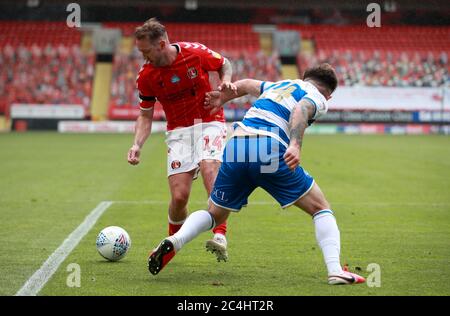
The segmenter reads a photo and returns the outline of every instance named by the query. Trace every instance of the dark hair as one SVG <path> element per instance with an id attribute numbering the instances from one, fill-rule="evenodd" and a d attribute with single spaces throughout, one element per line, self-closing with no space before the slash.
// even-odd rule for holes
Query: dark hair
<path id="1" fill-rule="evenodd" d="M 143 24 L 143 25 L 136 28 L 134 34 L 136 39 L 140 40 L 146 38 L 152 42 L 153 42 L 167 35 L 167 33 L 164 25 L 162 25 L 156 18 L 152 18 L 148 20 Z"/>
<path id="2" fill-rule="evenodd" d="M 315 67 L 310 68 L 305 71 L 303 80 L 310 79 L 318 82 L 316 83 L 323 85 L 330 90 L 331 94 L 336 89 L 338 82 L 337 76 L 334 69 L 331 65 L 327 63 L 323 63 Z"/>

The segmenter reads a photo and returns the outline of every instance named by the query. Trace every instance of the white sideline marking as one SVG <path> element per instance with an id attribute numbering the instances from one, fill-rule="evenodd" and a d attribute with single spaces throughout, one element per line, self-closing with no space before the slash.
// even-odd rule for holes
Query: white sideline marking
<path id="1" fill-rule="evenodd" d="M 115 202 L 111 201 L 102 201 L 97 205 L 85 219 L 63 242 L 50 256 L 43 264 L 28 280 L 23 286 L 15 295 L 18 296 L 35 296 L 43 287 L 57 270 L 60 265 L 78 244 L 81 240 L 93 226 L 101 215 Z"/>

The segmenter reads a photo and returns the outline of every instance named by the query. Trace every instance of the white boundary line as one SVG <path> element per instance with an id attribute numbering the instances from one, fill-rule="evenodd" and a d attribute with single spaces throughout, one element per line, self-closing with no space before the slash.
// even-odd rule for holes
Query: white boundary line
<path id="1" fill-rule="evenodd" d="M 18 296 L 35 296 L 43 287 L 57 270 L 60 265 L 67 257 L 94 225 L 98 219 L 114 202 L 112 201 L 102 201 L 95 207 L 85 219 L 63 242 L 42 265 L 28 280 L 15 295 Z"/>

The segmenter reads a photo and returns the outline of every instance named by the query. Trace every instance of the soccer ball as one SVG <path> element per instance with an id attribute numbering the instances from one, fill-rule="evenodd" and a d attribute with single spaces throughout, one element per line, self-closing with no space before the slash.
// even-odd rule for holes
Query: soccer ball
<path id="1" fill-rule="evenodd" d="M 116 226 L 110 226 L 105 228 L 98 234 L 96 242 L 96 246 L 98 251 L 101 256 L 110 261 L 117 261 L 123 258 L 126 254 L 131 246 L 131 240 L 127 232 L 123 228 Z"/>

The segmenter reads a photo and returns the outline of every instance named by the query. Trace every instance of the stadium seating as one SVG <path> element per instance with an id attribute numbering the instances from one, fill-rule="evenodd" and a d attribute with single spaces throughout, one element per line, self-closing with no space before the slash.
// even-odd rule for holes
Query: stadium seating
<path id="1" fill-rule="evenodd" d="M 7 22 L 1 21 L 0 26 L 1 31 L 0 38 L 0 93 L 0 114 L 8 111 L 8 105 L 13 103 L 54 104 L 80 104 L 84 106 L 87 114 L 89 109 L 92 85 L 92 80 L 94 73 L 93 67 L 95 58 L 93 53 L 86 55 L 80 51 L 81 32 L 67 27 L 65 23 L 59 22 Z"/>
<path id="2" fill-rule="evenodd" d="M 346 49 L 369 50 L 410 51 L 427 52 L 431 51 L 433 52 L 450 51 L 450 27 L 432 27 L 410 26 L 383 26 L 379 28 L 370 28 L 366 26 L 301 25 L 290 25 L 284 24 L 277 27 L 281 30 L 295 30 L 299 31 L 303 39 L 311 39 L 315 41 L 317 50 L 328 50 L 344 48 Z"/>
<path id="3" fill-rule="evenodd" d="M 314 55 L 309 55 L 301 52 L 298 59 L 300 74 L 307 67 L 320 62 L 330 62 L 336 69 L 342 85 L 398 86 L 440 86 L 449 81 L 450 65 L 448 59 L 450 52 L 450 27 L 389 26 L 370 28 L 362 26 L 300 25 L 278 25 L 279 30 L 295 30 L 300 32 L 302 38 L 314 42 Z M 7 110 L 7 105 L 16 102 L 30 103 L 83 104 L 89 114 L 95 58 L 93 52 L 85 54 L 80 51 L 81 32 L 66 26 L 64 22 L 34 22 L 0 21 L 0 115 Z M 233 80 L 247 77 L 275 81 L 281 79 L 280 60 L 276 54 L 269 57 L 262 53 L 258 35 L 249 24 L 167 23 L 166 27 L 171 41 L 193 41 L 200 42 L 228 57 L 233 64 Z M 136 109 L 139 102 L 135 88 L 135 78 L 143 60 L 135 49 L 131 54 L 119 50 L 114 57 L 110 105 L 116 107 Z M 110 22 L 102 25 L 111 28 L 120 28 L 125 36 L 131 36 L 139 22 Z M 228 105 L 229 109 L 246 109 L 252 99 L 243 98 Z"/>
<path id="4" fill-rule="evenodd" d="M 15 103 L 46 104 L 77 104 L 84 105 L 86 110 L 89 109 L 92 86 L 94 55 L 85 56 L 80 51 L 79 46 L 67 46 L 61 45 L 55 46 L 48 44 L 43 47 L 35 45 L 30 47 L 20 46 L 15 47 L 8 44 L 1 49 L 0 56 L 2 63 L 2 69 L 0 73 L 0 101 L 3 105 Z"/>
<path id="5" fill-rule="evenodd" d="M 86 55 L 79 50 L 82 33 L 75 29 L 68 28 L 64 22 L 34 22 L 0 21 L 0 62 L 2 66 L 0 72 L 0 114 L 5 112 L 11 103 L 83 104 L 86 108 L 86 113 L 89 113 L 95 59 L 93 53 Z M 168 23 L 167 28 L 171 41 L 194 41 L 203 43 L 229 57 L 234 64 L 235 72 L 234 79 L 248 77 L 275 80 L 280 78 L 278 56 L 267 57 L 260 53 L 259 37 L 248 24 L 202 24 L 182 23 L 174 24 Z M 131 105 L 134 109 L 138 104 L 137 94 L 135 88 L 135 78 L 142 62 L 141 55 L 134 51 L 131 55 L 118 52 L 114 58 L 111 92 L 111 105 L 123 107 Z M 102 26 L 120 28 L 125 36 L 131 36 L 139 23 L 104 23 Z M 249 102 L 244 100 L 244 104 Z"/>
<path id="6" fill-rule="evenodd" d="M 79 45 L 81 37 L 81 33 L 76 29 L 67 27 L 66 22 L 54 22 L 42 21 L 36 22 L 14 21 L 0 21 L 0 30 L 2 31 L 0 35 L 0 48 L 8 44 L 14 46 L 22 45 L 26 47 L 30 47 L 33 45 L 44 46 L 48 44 L 55 45 L 62 45 L 69 46 L 74 44 Z"/>
<path id="7" fill-rule="evenodd" d="M 385 26 L 379 28 L 370 28 L 363 26 L 338 26 L 316 25 L 303 26 L 291 25 L 279 25 L 280 30 L 296 30 L 300 32 L 302 39 L 314 41 L 315 52 L 313 56 L 301 52 L 298 60 L 301 73 L 305 68 L 320 62 L 328 62 L 336 68 L 341 84 L 346 85 L 391 86 L 442 86 L 449 80 L 450 66 L 448 59 L 450 52 L 450 27 Z"/>
<path id="8" fill-rule="evenodd" d="M 198 23 L 167 23 L 165 25 L 171 42 L 184 41 L 199 42 L 204 44 L 214 50 L 224 50 L 231 51 L 235 50 L 258 51 L 260 50 L 259 38 L 258 34 L 253 31 L 251 25 L 247 24 L 214 24 L 206 23 L 202 24 Z M 128 36 L 132 36 L 136 27 L 143 23 L 119 23 L 113 22 L 111 23 L 103 23 L 103 27 L 114 28 L 118 28 L 122 30 L 123 35 Z"/>
<path id="9" fill-rule="evenodd" d="M 450 79 L 449 74 L 449 65 L 447 53 L 443 52 L 439 54 L 430 52 L 425 54 L 421 54 L 417 52 L 411 52 L 351 50 L 347 49 L 340 50 L 336 49 L 332 50 L 321 50 L 316 56 L 307 56 L 300 54 L 299 63 L 300 69 L 305 69 L 313 65 L 323 62 L 327 62 L 333 65 L 336 70 L 340 84 L 348 86 L 358 85 L 371 86 L 421 87 L 437 87 L 445 85 Z"/>

